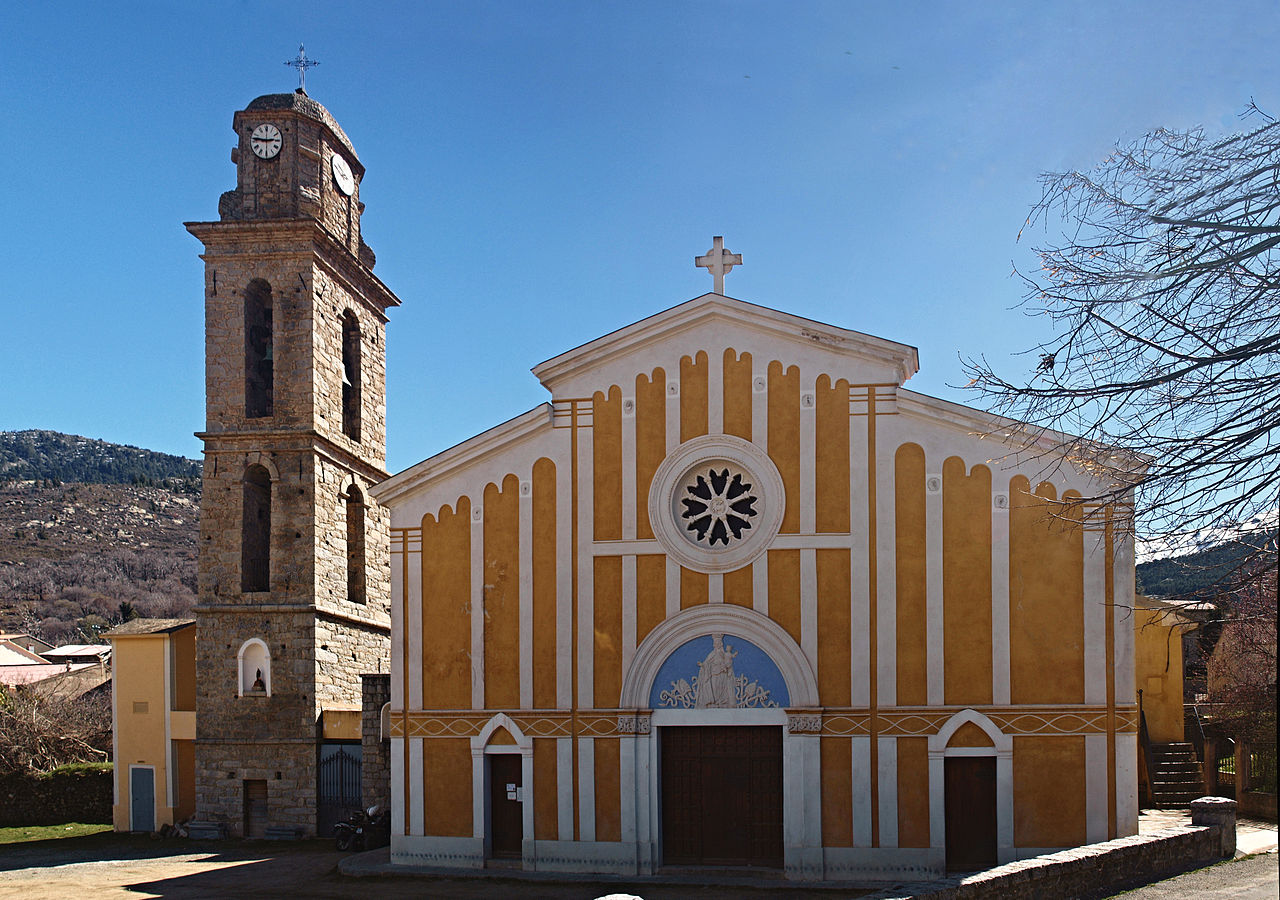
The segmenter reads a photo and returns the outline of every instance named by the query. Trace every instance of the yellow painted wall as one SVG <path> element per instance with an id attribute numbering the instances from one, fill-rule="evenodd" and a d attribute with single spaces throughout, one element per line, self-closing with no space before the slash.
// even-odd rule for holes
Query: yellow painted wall
<path id="1" fill-rule="evenodd" d="M 943 596 L 944 618 L 944 680 L 945 702 L 950 705 L 988 704 L 992 702 L 991 566 L 991 473 L 986 466 L 978 465 L 966 476 L 964 461 L 952 456 L 943 463 Z"/>
<path id="2" fill-rule="evenodd" d="M 822 838 L 824 847 L 852 847 L 852 748 L 850 739 L 843 737 L 821 737 L 820 750 L 822 790 Z"/>
<path id="3" fill-rule="evenodd" d="M 928 757 L 928 739 L 924 737 L 897 738 L 898 847 L 928 848 L 930 839 Z"/>
<path id="4" fill-rule="evenodd" d="M 744 353 L 740 356 L 730 347 L 725 350 L 723 360 L 723 429 L 726 434 L 733 435 L 749 442 L 752 438 L 752 354 Z"/>
<path id="5" fill-rule="evenodd" d="M 1014 736 L 1013 743 L 1014 843 L 1020 847 L 1048 848 L 1077 846 L 1085 843 L 1087 830 L 1085 798 L 1085 738 L 1081 736 Z"/>
<path id="6" fill-rule="evenodd" d="M 680 365 L 681 380 L 680 387 L 680 440 L 683 442 L 708 433 L 708 358 L 705 351 L 699 351 L 693 359 L 687 356 L 682 359 Z"/>
<path id="7" fill-rule="evenodd" d="M 556 752 L 556 740 L 551 738 L 534 738 L 533 743 L 534 797 L 534 835 L 536 840 L 554 840 L 558 838 L 558 798 Z"/>
<path id="8" fill-rule="evenodd" d="M 681 567 L 680 574 L 680 605 L 683 609 L 702 604 L 706 604 L 709 600 L 708 574 Z"/>
<path id="9" fill-rule="evenodd" d="M 597 541 L 620 540 L 622 536 L 621 508 L 622 492 L 622 401 L 620 388 L 615 385 L 609 389 L 607 397 L 602 392 L 596 392 L 593 399 L 593 515 L 594 537 Z"/>
<path id="10" fill-rule="evenodd" d="M 723 596 L 724 602 L 748 608 L 753 607 L 753 571 L 750 565 L 725 573 L 723 583 Z"/>
<path id="11" fill-rule="evenodd" d="M 800 624 L 800 550 L 768 550 L 768 566 L 769 616 L 787 631 L 798 645 L 801 639 Z"/>
<path id="12" fill-rule="evenodd" d="M 437 516 L 425 515 L 422 525 L 422 597 L 423 697 L 429 697 L 432 708 L 466 709 L 471 707 L 470 644 L 471 640 L 470 607 L 470 500 L 464 496 L 458 500 L 456 512 L 444 506 Z"/>
<path id="13" fill-rule="evenodd" d="M 519 707 L 519 479 L 514 475 L 506 475 L 500 488 L 492 483 L 486 486 L 483 497 L 484 647 L 485 668 L 484 701 L 487 708 L 514 709 Z"/>
<path id="14" fill-rule="evenodd" d="M 850 525 L 850 422 L 849 383 L 839 378 L 833 385 L 828 375 L 817 378 L 815 394 L 815 446 L 814 477 L 815 527 L 817 532 L 848 533 Z"/>
<path id="15" fill-rule="evenodd" d="M 637 538 L 646 540 L 654 537 L 648 514 L 648 495 L 654 473 L 665 456 L 666 425 L 665 412 L 665 369 L 656 367 L 649 378 L 642 374 L 636 377 L 636 424 L 635 429 Z"/>
<path id="16" fill-rule="evenodd" d="M 620 778 L 620 740 L 615 738 L 597 738 L 594 742 L 595 779 L 594 792 L 596 841 L 621 841 Z"/>
<path id="17" fill-rule="evenodd" d="M 1135 637 L 1135 685 L 1143 691 L 1142 702 L 1150 739 L 1154 744 L 1184 741 L 1183 661 L 1181 636 L 1187 624 L 1168 611 L 1142 608 L 1141 604 L 1134 617 Z"/>
<path id="18" fill-rule="evenodd" d="M 614 556 L 594 558 L 594 598 L 593 603 L 594 625 L 594 706 L 601 709 L 616 708 L 619 704 L 622 675 L 621 662 L 622 610 L 622 558 Z"/>
<path id="19" fill-rule="evenodd" d="M 850 589 L 851 563 L 849 550 L 821 549 L 816 551 L 817 581 L 817 616 L 819 624 L 817 638 L 817 672 L 820 704 L 824 706 L 848 706 L 851 702 L 851 683 L 852 643 Z"/>
<path id="20" fill-rule="evenodd" d="M 1027 478 L 1018 476 L 1010 480 L 1009 553 L 1010 689 L 1013 704 L 1084 703 L 1083 538 L 1080 509 L 1068 503 L 1079 495 L 1068 491 L 1063 498 L 1068 505 L 1058 504 L 1054 485 L 1041 483 L 1033 495 Z"/>
<path id="21" fill-rule="evenodd" d="M 636 603 L 637 613 L 637 646 L 665 617 L 666 567 L 666 556 L 656 555 L 639 555 L 636 560 L 636 571 L 637 593 Z"/>
<path id="22" fill-rule="evenodd" d="M 768 367 L 767 405 L 768 453 L 781 475 L 787 500 L 780 533 L 798 533 L 800 521 L 797 499 L 800 495 L 800 454 L 799 450 L 800 396 L 800 375 L 798 367 L 792 366 L 784 370 L 782 363 L 773 360 Z"/>
<path id="23" fill-rule="evenodd" d="M 896 690 L 898 705 L 924 705 L 927 701 L 926 577 L 925 454 L 920 445 L 910 443 L 900 446 L 895 455 L 895 523 L 897 616 L 896 621 Z"/>
<path id="24" fill-rule="evenodd" d="M 130 765 L 153 765 L 156 805 L 155 827 L 173 823 L 173 812 L 167 792 L 170 757 L 165 731 L 166 707 L 166 658 L 169 652 L 166 634 L 124 636 L 115 638 L 113 656 L 113 691 L 117 718 L 114 724 L 116 735 L 115 775 L 118 803 L 113 806 L 113 825 L 116 831 L 130 831 Z"/>
<path id="25" fill-rule="evenodd" d="M 556 704 L 556 629 L 557 577 L 556 562 L 557 540 L 556 515 L 556 467 L 550 459 L 541 458 L 534 463 L 532 475 L 532 532 L 533 538 L 532 561 L 533 643 L 533 703 L 536 708 L 553 708 Z"/>
<path id="26" fill-rule="evenodd" d="M 422 741 L 423 751 L 424 819 L 426 833 L 444 836 L 470 837 L 472 833 L 472 765 L 470 743 L 467 738 L 436 738 Z"/>

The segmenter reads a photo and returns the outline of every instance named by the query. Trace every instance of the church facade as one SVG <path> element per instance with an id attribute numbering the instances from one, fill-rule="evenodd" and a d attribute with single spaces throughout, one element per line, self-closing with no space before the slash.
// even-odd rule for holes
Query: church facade
<path id="1" fill-rule="evenodd" d="M 918 366 L 915 348 L 729 298 L 717 289 L 535 366 L 551 401 L 406 470 L 369 491 L 390 512 L 392 860 L 403 864 L 478 867 L 504 857 L 527 869 L 643 874 L 671 865 L 773 866 L 794 879 L 893 878 L 987 865 L 1137 832 L 1137 740 L 1132 623 L 1134 560 L 1126 509 L 1072 504 L 1106 488 L 1069 459 L 1020 458 L 1007 421 L 903 388 Z"/>

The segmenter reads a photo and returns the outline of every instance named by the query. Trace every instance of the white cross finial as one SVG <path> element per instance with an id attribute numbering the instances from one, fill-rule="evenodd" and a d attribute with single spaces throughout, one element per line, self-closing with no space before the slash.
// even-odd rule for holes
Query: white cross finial
<path id="1" fill-rule="evenodd" d="M 300 43 L 298 56 L 291 60 L 285 61 L 285 65 L 297 68 L 299 75 L 299 90 L 305 95 L 305 73 L 307 69 L 319 65 L 319 61 L 306 58 L 304 45 Z"/>
<path id="2" fill-rule="evenodd" d="M 707 268 L 713 276 L 714 282 L 714 293 L 724 295 L 724 277 L 734 266 L 743 264 L 742 255 L 731 253 L 723 247 L 723 236 L 714 236 L 713 241 L 713 246 L 706 255 L 695 258 L 695 266 Z"/>

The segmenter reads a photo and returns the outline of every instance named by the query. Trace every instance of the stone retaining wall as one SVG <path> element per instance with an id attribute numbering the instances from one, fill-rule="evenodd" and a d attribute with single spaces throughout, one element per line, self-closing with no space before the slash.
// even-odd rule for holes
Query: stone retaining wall
<path id="1" fill-rule="evenodd" d="M 74 822 L 90 824 L 111 824 L 112 818 L 113 785 L 112 771 L 108 770 L 57 772 L 44 775 L 9 775 L 0 777 L 0 827 L 52 825 Z"/>
<path id="2" fill-rule="evenodd" d="M 1003 900 L 1038 900 L 1045 897 L 1065 898 L 1092 895 L 1107 887 L 1122 888 L 1130 884 L 1149 883 L 1167 875 L 1210 864 L 1222 858 L 1219 828 L 1193 826 L 1122 838 L 1011 863 L 940 885 L 937 889 L 917 896 L 931 900 L 966 900 L 999 896 Z"/>

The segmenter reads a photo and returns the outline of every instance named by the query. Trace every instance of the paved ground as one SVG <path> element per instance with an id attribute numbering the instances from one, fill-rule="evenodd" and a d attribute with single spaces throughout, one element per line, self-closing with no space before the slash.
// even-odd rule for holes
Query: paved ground
<path id="1" fill-rule="evenodd" d="M 335 852 L 330 842 L 272 843 L 268 842 L 160 840 L 107 833 L 83 838 L 8 845 L 0 848 L 0 900 L 65 900 L 69 898 L 199 898 L 254 897 L 343 898 L 371 895 L 392 900 L 411 897 L 476 898 L 586 900 L 629 889 L 650 900 L 691 897 L 700 900 L 728 900 L 740 897 L 824 898 L 869 896 L 886 888 L 818 888 L 773 880 L 750 881 L 728 878 L 715 885 L 697 884 L 697 874 L 677 882 L 632 884 L 594 882 L 589 879 L 551 881 L 490 875 L 483 877 L 436 876 L 428 878 L 389 877 L 352 879 L 337 874 L 337 862 L 353 857 Z M 1273 851 L 1265 855 L 1227 862 L 1121 895 L 1127 900 L 1166 900 L 1170 898 L 1227 897 L 1255 900 L 1277 898 L 1276 825 L 1244 820 L 1237 832 L 1241 852 Z M 1162 813 L 1143 819 L 1142 831 L 1182 823 L 1186 815 Z"/>

